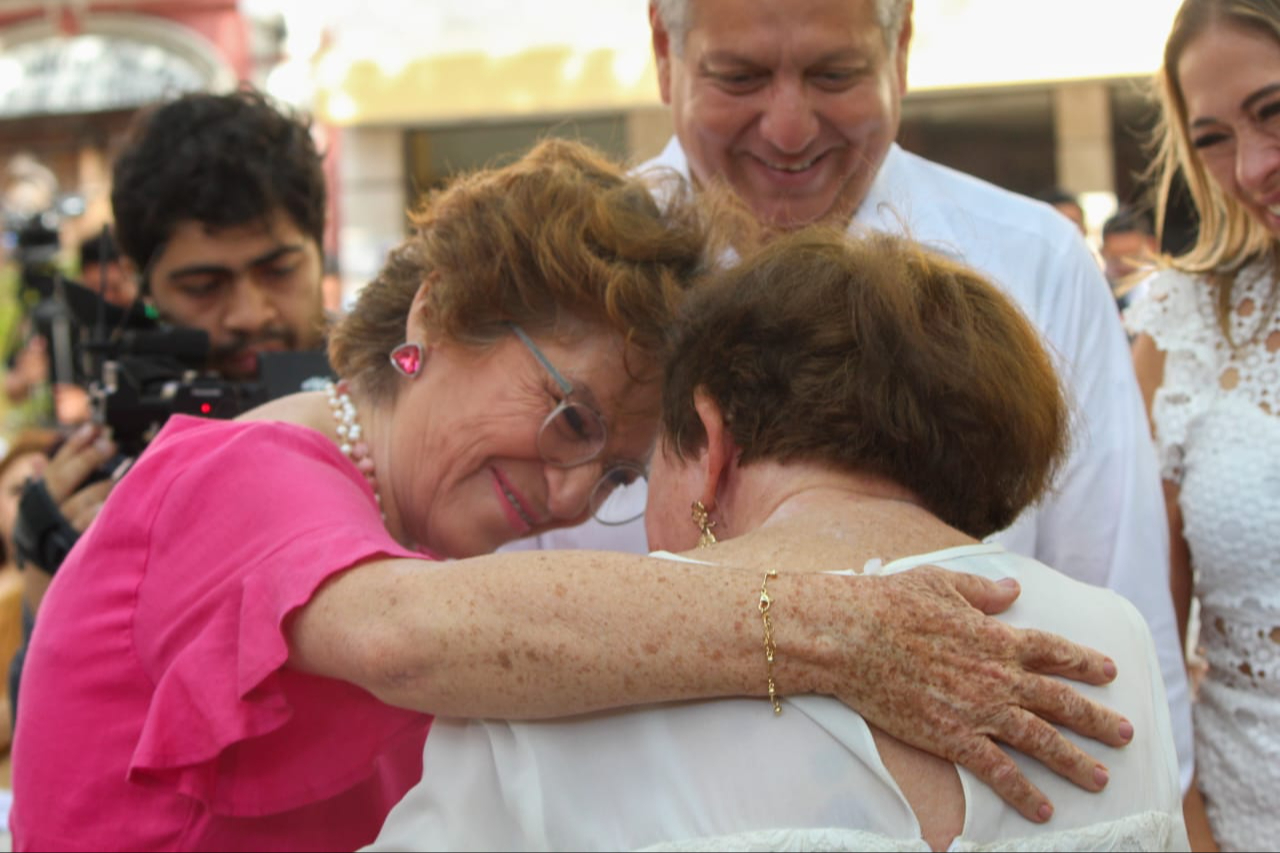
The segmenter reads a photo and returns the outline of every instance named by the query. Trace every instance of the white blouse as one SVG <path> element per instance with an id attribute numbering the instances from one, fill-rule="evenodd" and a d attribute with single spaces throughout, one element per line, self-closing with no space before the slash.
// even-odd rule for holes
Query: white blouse
<path id="1" fill-rule="evenodd" d="M 874 849 L 928 851 L 912 809 L 881 759 L 863 718 L 830 697 L 786 697 L 782 716 L 774 717 L 767 699 L 733 699 L 669 704 L 551 721 L 435 720 L 424 749 L 424 778 L 391 813 L 372 850 Z M 966 803 L 965 825 L 952 850 L 1186 850 L 1177 762 L 1167 705 L 1151 636 L 1136 608 L 1114 593 L 1085 585 L 995 545 L 971 545 L 867 567 L 866 573 L 896 573 L 927 563 L 993 578 L 1014 577 L 1023 585 L 1020 599 L 1000 618 L 1013 626 L 1045 629 L 1105 651 L 1118 665 L 1120 677 L 1108 687 L 1072 686 L 1124 714 L 1136 727 L 1131 745 L 1118 750 L 1065 733 L 1111 769 L 1111 783 L 1101 795 L 1085 792 L 1033 761 L 1015 753 L 1018 766 L 1055 802 L 1056 816 L 1044 827 L 1027 822 L 966 770 L 959 769 Z"/>

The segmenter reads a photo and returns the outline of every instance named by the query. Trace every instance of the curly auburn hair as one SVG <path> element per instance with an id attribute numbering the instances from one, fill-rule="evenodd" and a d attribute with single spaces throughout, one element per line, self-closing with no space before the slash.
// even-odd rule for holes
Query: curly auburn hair
<path id="1" fill-rule="evenodd" d="M 143 273 L 181 221 L 194 221 L 218 229 L 265 221 L 274 211 L 284 210 L 302 232 L 322 247 L 326 217 L 326 186 L 322 162 L 311 135 L 309 122 L 276 107 L 257 91 L 247 88 L 227 94 L 191 93 L 141 112 L 113 168 L 112 204 L 117 243 Z"/>
<path id="2" fill-rule="evenodd" d="M 429 284 L 423 318 L 431 338 L 483 347 L 510 333 L 509 323 L 531 332 L 563 336 L 598 327 L 620 334 L 635 351 L 658 357 L 683 294 L 704 270 L 710 232 L 691 197 L 676 185 L 654 187 L 580 142 L 547 139 L 511 165 L 462 175 L 428 197 L 412 218 L 415 232 L 393 251 L 379 275 L 363 288 L 353 308 L 330 335 L 329 355 L 336 371 L 379 400 L 394 394 L 397 377 L 386 356 L 404 340 L 407 319 L 419 287 Z"/>
<path id="3" fill-rule="evenodd" d="M 1032 325 L 1012 302 L 978 274 L 901 238 L 879 235 L 852 240 L 845 232 L 815 226 L 778 238 L 693 293 L 682 310 L 665 363 L 663 427 L 666 448 L 685 458 L 705 446 L 706 434 L 694 407 L 694 391 L 702 387 L 721 409 L 744 466 L 755 460 L 818 462 L 844 470 L 877 474 L 909 489 L 941 520 L 979 539 L 1005 527 L 1045 491 L 1068 449 L 1069 409 L 1052 362 Z"/>

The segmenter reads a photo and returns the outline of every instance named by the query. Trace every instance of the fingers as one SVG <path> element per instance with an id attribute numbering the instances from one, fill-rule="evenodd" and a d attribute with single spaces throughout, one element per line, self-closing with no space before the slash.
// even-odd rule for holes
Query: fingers
<path id="1" fill-rule="evenodd" d="M 977 576 L 936 569 L 956 591 L 972 606 L 989 615 L 1004 612 L 1020 594 L 1020 588 L 1015 580 L 1007 579 L 997 582 Z"/>
<path id="2" fill-rule="evenodd" d="M 1124 746 L 1131 741 L 1134 733 L 1132 724 L 1122 715 L 1085 697 L 1067 685 L 1048 677 L 1030 676 L 1022 686 L 1020 705 L 1026 710 L 1046 720 L 1059 724 L 1079 734 L 1114 747 Z"/>
<path id="3" fill-rule="evenodd" d="M 1019 630 L 1020 640 L 1019 662 L 1029 670 L 1044 674 L 1058 675 L 1074 680 L 1097 685 L 1109 683 L 1116 675 L 1115 663 L 1099 652 L 1071 642 L 1055 635 L 1031 629 Z"/>
<path id="4" fill-rule="evenodd" d="M 60 508 L 72 527 L 83 533 L 101 509 L 102 505 L 114 484 L 112 480 L 97 482 L 75 493 L 64 502 Z"/>
<path id="5" fill-rule="evenodd" d="M 953 760 L 970 771 L 1027 819 L 1039 823 L 1047 821 L 1052 816 L 1052 805 L 1042 792 L 1026 778 L 1008 754 L 986 737 L 975 737 L 960 749 Z"/>
<path id="6" fill-rule="evenodd" d="M 1056 773 L 1084 789 L 1093 792 L 1103 790 L 1110 776 L 1105 767 L 1062 735 L 1056 728 L 1036 715 L 1021 709 L 1012 709 L 1004 718 L 1003 729 L 993 737 L 1037 760 Z"/>
<path id="7" fill-rule="evenodd" d="M 76 431 L 62 446 L 50 461 L 44 472 L 45 485 L 51 497 L 60 504 L 72 494 L 90 474 L 115 454 L 117 447 L 106 435 L 102 427 L 94 424 L 86 424 Z"/>

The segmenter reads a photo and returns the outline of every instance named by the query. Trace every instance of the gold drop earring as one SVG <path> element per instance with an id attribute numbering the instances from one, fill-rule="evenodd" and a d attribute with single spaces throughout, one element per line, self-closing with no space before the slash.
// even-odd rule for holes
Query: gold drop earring
<path id="1" fill-rule="evenodd" d="M 699 529 L 700 533 L 698 547 L 703 548 L 716 544 L 717 539 L 712 530 L 716 523 L 710 520 L 708 511 L 700 500 L 695 500 L 692 505 L 692 520 Z"/>

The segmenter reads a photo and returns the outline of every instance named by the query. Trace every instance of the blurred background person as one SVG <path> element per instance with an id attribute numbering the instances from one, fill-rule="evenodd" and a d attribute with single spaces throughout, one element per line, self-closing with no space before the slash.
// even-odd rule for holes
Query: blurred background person
<path id="1" fill-rule="evenodd" d="M 1149 280 L 1147 296 L 1130 308 L 1126 319 L 1137 334 L 1134 356 L 1159 446 L 1173 546 L 1172 585 L 1181 627 L 1185 634 L 1193 595 L 1199 599 L 1203 629 L 1199 639 L 1209 666 L 1196 707 L 1197 788 L 1188 795 L 1188 826 L 1197 847 L 1239 850 L 1274 849 L 1280 834 L 1280 557 L 1275 544 L 1280 524 L 1280 163 L 1280 3 L 1275 0 L 1185 0 L 1169 35 L 1157 87 L 1163 111 L 1157 172 L 1159 192 L 1157 211 L 1163 211 L 1176 177 L 1184 177 L 1200 217 L 1198 240 Z M 1193 815 L 1202 793 L 1210 825 Z"/>
<path id="2" fill-rule="evenodd" d="M 137 277 L 129 273 L 123 266 L 121 255 L 109 230 L 82 240 L 79 249 L 80 280 L 83 285 L 109 303 L 121 308 L 128 308 L 139 295 Z"/>
<path id="3" fill-rule="evenodd" d="M 22 644 L 24 633 L 23 581 L 17 563 L 14 535 L 18 504 L 24 485 L 29 478 L 39 476 L 48 462 L 48 456 L 59 440 L 58 434 L 50 430 L 29 429 L 19 433 L 14 437 L 0 463 L 0 665 L 6 673 Z M 7 750 L 12 733 L 11 703 L 17 699 L 9 691 L 6 678 L 0 700 L 3 717 L 0 721 L 0 746 Z"/>
<path id="4" fill-rule="evenodd" d="M 1074 224 L 1082 236 L 1087 233 L 1084 211 L 1077 196 L 1059 187 L 1053 186 L 1044 189 L 1032 196 L 1037 200 L 1048 204 Z"/>
<path id="5" fill-rule="evenodd" d="M 1121 207 L 1103 223 L 1099 253 L 1104 263 L 1104 271 L 1121 310 L 1137 300 L 1145 290 L 1145 284 L 1134 276 L 1153 265 L 1158 254 L 1158 242 L 1155 236 L 1154 221 L 1150 212 L 1135 206 L 1127 205 Z"/>

